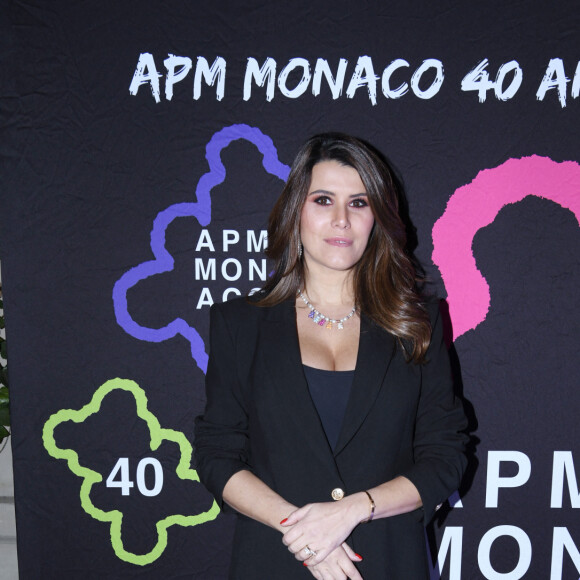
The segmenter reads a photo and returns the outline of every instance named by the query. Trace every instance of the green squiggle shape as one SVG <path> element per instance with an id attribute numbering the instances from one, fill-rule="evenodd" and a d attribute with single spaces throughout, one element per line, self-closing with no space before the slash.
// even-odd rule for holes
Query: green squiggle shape
<path id="1" fill-rule="evenodd" d="M 182 456 L 175 471 L 180 479 L 200 482 L 196 471 L 190 468 L 193 449 L 183 432 L 161 428 L 159 421 L 147 408 L 147 398 L 144 390 L 132 380 L 117 378 L 108 381 L 99 387 L 88 404 L 79 410 L 65 409 L 58 411 L 49 418 L 43 427 L 43 443 L 49 454 L 56 459 L 65 459 L 71 472 L 84 479 L 80 491 L 81 506 L 85 512 L 98 521 L 110 522 L 111 545 L 118 559 L 137 565 L 147 565 L 159 558 L 167 546 L 168 538 L 167 530 L 171 525 L 194 526 L 215 519 L 220 511 L 215 500 L 210 510 L 193 516 L 171 515 L 157 522 L 158 541 L 152 550 L 145 554 L 135 554 L 125 550 L 121 537 L 123 514 L 120 510 L 103 511 L 94 506 L 90 498 L 90 493 L 93 485 L 103 480 L 102 474 L 79 464 L 78 455 L 73 449 L 60 449 L 56 444 L 54 437 L 54 428 L 66 421 L 80 423 L 99 411 L 103 400 L 112 390 L 119 389 L 130 392 L 135 398 L 138 416 L 145 421 L 149 429 L 151 439 L 150 446 L 152 451 L 156 451 L 164 439 L 178 444 Z"/>

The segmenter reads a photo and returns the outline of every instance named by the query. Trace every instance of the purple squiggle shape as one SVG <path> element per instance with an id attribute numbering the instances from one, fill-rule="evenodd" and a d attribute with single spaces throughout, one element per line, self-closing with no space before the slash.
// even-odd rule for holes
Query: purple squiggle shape
<path id="1" fill-rule="evenodd" d="M 224 128 L 213 135 L 206 147 L 206 157 L 210 170 L 200 178 L 196 190 L 197 202 L 174 204 L 161 211 L 154 220 L 149 243 L 155 259 L 140 264 L 125 272 L 114 285 L 112 296 L 117 323 L 129 334 L 137 339 L 149 342 L 162 342 L 180 334 L 190 342 L 192 357 L 205 375 L 208 359 L 204 342 L 196 329 L 180 318 L 173 319 L 168 325 L 158 329 L 146 327 L 139 324 L 132 318 L 128 310 L 127 292 L 139 282 L 151 276 L 172 271 L 174 267 L 174 259 L 165 247 L 165 238 L 167 227 L 178 217 L 195 217 L 202 226 L 207 226 L 211 220 L 211 190 L 225 180 L 226 170 L 221 160 L 221 153 L 233 140 L 244 139 L 254 144 L 263 156 L 262 164 L 266 172 L 286 181 L 289 171 L 289 167 L 280 162 L 272 139 L 256 128 L 243 124 L 237 124 Z"/>

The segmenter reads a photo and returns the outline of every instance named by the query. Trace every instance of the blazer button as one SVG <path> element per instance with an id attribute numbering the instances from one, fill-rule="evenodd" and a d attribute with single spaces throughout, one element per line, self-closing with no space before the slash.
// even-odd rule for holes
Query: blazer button
<path id="1" fill-rule="evenodd" d="M 341 499 L 345 496 L 344 491 L 340 488 L 336 488 L 332 490 L 331 495 L 332 499 L 336 501 L 342 500 Z"/>

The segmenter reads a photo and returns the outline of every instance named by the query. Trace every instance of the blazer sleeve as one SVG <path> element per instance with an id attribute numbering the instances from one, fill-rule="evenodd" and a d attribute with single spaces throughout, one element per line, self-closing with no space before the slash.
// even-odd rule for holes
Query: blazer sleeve
<path id="1" fill-rule="evenodd" d="M 464 431 L 468 426 L 461 401 L 454 396 L 449 356 L 444 342 L 441 317 L 437 303 L 429 305 L 432 323 L 432 335 L 427 354 L 427 361 L 421 368 L 421 391 L 417 411 L 414 439 L 414 465 L 402 475 L 408 478 L 417 488 L 422 500 L 424 515 L 424 524 L 427 525 L 438 508 L 459 485 L 467 464 L 465 449 L 469 437 Z"/>
<path id="2" fill-rule="evenodd" d="M 207 401 L 204 415 L 197 417 L 195 424 L 195 456 L 198 473 L 202 482 L 218 501 L 220 508 L 224 509 L 223 490 L 230 477 L 240 470 L 251 470 L 249 463 L 248 424 L 248 416 L 237 371 L 236 358 L 236 344 L 220 307 L 217 303 L 210 308 L 210 352 L 205 384 Z"/>

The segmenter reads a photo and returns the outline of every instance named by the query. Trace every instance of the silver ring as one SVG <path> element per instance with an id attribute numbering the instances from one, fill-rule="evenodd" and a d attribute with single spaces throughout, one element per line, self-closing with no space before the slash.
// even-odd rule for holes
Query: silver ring
<path id="1" fill-rule="evenodd" d="M 308 557 L 316 556 L 317 554 L 317 552 L 309 548 L 308 544 L 303 550 Z"/>

